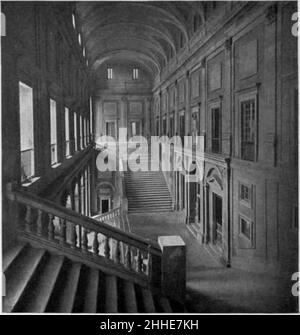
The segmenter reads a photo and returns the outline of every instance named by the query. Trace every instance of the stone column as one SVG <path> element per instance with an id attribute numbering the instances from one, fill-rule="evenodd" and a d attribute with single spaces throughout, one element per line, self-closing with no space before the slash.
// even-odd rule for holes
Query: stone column
<path id="1" fill-rule="evenodd" d="M 206 60 L 205 58 L 201 60 L 200 80 L 200 91 L 201 103 L 199 109 L 200 107 L 200 117 L 199 121 L 200 125 L 200 131 L 199 135 L 201 136 L 205 136 L 206 126 L 206 78 Z"/>
<path id="2" fill-rule="evenodd" d="M 145 100 L 145 123 L 144 132 L 143 136 L 145 136 L 148 140 L 148 138 L 150 135 L 150 126 L 151 108 L 151 98 L 149 97 L 148 96 Z"/>
<path id="3" fill-rule="evenodd" d="M 209 185 L 205 185 L 204 192 L 204 201 L 205 205 L 204 212 L 204 226 L 203 224 L 204 232 L 204 243 L 208 243 L 209 233 L 208 235 L 209 229 L 209 198 L 208 200 L 209 194 Z"/>
<path id="4" fill-rule="evenodd" d="M 95 121 L 94 125 L 95 133 L 95 140 L 103 134 L 104 136 L 102 126 L 103 128 L 103 115 L 102 104 L 102 100 L 99 98 L 98 97 L 95 103 L 95 118 L 94 116 Z M 79 122 L 79 119 L 76 121 Z"/>
<path id="5" fill-rule="evenodd" d="M 231 111 L 233 110 L 233 106 L 231 100 L 231 94 L 232 90 L 231 86 L 231 76 L 232 70 L 231 72 L 232 42 L 232 38 L 228 38 L 225 42 L 225 46 L 224 69 L 224 94 L 221 102 L 222 104 L 222 137 L 221 141 L 222 141 L 221 147 L 222 149 L 222 153 L 227 156 L 231 154 Z"/>
<path id="6" fill-rule="evenodd" d="M 176 79 L 175 83 L 174 92 L 175 97 L 174 106 L 174 137 L 178 131 L 178 83 Z"/>
<path id="7" fill-rule="evenodd" d="M 190 74 L 188 70 L 186 73 L 186 92 L 185 116 L 185 136 L 189 135 L 191 131 L 191 117 L 190 112 L 191 114 L 190 107 Z"/>
<path id="8" fill-rule="evenodd" d="M 162 93 L 160 90 L 159 95 L 159 134 L 157 135 L 161 136 L 162 134 Z"/>

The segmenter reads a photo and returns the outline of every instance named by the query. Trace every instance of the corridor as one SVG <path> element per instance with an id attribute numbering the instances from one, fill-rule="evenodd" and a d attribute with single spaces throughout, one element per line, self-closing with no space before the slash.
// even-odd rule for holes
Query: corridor
<path id="1" fill-rule="evenodd" d="M 227 268 L 219 263 L 208 251 L 205 246 L 199 244 L 184 224 L 184 214 L 172 213 L 130 214 L 129 219 L 132 232 L 147 238 L 157 240 L 157 236 L 168 235 L 180 235 L 186 244 L 187 252 L 187 297 L 186 306 L 189 312 L 194 313 L 272 313 L 296 310 L 296 298 L 292 298 L 290 293 L 292 282 L 286 282 L 286 276 L 277 276 L 264 273 L 257 273 L 231 268 Z"/>

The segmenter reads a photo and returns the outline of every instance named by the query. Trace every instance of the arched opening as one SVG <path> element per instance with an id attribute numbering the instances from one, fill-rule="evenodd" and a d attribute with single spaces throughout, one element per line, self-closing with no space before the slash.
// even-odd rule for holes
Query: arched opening
<path id="1" fill-rule="evenodd" d="M 216 168 L 212 168 L 208 173 L 205 180 L 205 196 L 207 205 L 206 208 L 206 242 L 210 244 L 215 250 L 221 253 L 223 252 L 223 244 L 224 240 L 223 236 L 224 232 L 224 220 L 223 209 L 224 211 L 223 200 L 224 196 L 223 191 L 223 186 L 222 175 Z"/>
<path id="2" fill-rule="evenodd" d="M 114 190 L 111 184 L 106 182 L 100 184 L 97 190 L 97 211 L 99 214 L 103 214 L 110 211 L 114 208 Z"/>

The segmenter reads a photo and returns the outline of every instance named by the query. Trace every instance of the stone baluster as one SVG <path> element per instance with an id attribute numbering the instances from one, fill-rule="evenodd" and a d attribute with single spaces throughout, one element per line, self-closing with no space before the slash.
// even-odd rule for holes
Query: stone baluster
<path id="1" fill-rule="evenodd" d="M 140 250 L 141 249 L 137 249 L 137 262 L 136 271 L 139 273 L 143 272 L 142 271 L 143 259 L 142 254 Z"/>
<path id="2" fill-rule="evenodd" d="M 76 225 L 72 223 L 71 226 L 71 248 L 75 249 L 77 245 L 77 238 Z"/>
<path id="3" fill-rule="evenodd" d="M 42 210 L 38 210 L 37 225 L 37 234 L 38 236 L 42 236 L 42 214 L 43 214 Z"/>
<path id="4" fill-rule="evenodd" d="M 60 221 L 60 243 L 61 245 L 65 245 L 66 243 L 66 220 L 61 218 L 59 219 Z"/>
<path id="5" fill-rule="evenodd" d="M 48 239 L 51 241 L 55 240 L 54 239 L 54 226 L 53 222 L 54 216 L 51 214 L 49 214 L 48 230 Z"/>
<path id="6" fill-rule="evenodd" d="M 125 264 L 127 268 L 131 270 L 132 266 L 131 255 L 131 248 L 128 244 L 126 248 L 125 259 Z"/>
<path id="7" fill-rule="evenodd" d="M 115 252 L 116 262 L 118 264 L 120 264 L 121 258 L 120 242 L 121 241 L 117 241 L 116 244 L 116 254 Z"/>
<path id="8" fill-rule="evenodd" d="M 88 242 L 87 235 L 87 229 L 86 229 L 82 227 L 82 248 L 83 252 L 87 252 L 88 247 L 87 246 Z"/>
<path id="9" fill-rule="evenodd" d="M 104 254 L 105 258 L 108 258 L 109 260 L 110 256 L 110 248 L 109 241 L 109 237 L 105 237 L 104 246 Z"/>
<path id="10" fill-rule="evenodd" d="M 31 208 L 28 204 L 26 207 L 25 225 L 25 228 L 26 232 L 30 232 L 31 230 Z"/>
<path id="11" fill-rule="evenodd" d="M 99 254 L 99 248 L 98 233 L 96 232 L 94 233 L 93 246 L 93 252 L 95 256 L 98 256 Z"/>

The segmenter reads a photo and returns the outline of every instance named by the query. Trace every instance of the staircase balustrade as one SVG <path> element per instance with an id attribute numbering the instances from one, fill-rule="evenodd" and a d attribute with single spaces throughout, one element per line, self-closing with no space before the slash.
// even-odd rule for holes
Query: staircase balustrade
<path id="1" fill-rule="evenodd" d="M 113 268 L 117 275 L 132 279 L 147 286 L 160 289 L 161 284 L 161 261 L 162 253 L 157 243 L 140 237 L 131 233 L 127 233 L 104 222 L 108 219 L 112 220 L 120 217 L 122 211 L 121 208 L 117 208 L 106 214 L 99 216 L 97 220 L 84 216 L 50 201 L 24 191 L 18 190 L 12 190 L 11 185 L 7 195 L 11 202 L 11 210 L 13 214 L 17 210 L 17 220 L 20 237 L 34 242 L 41 243 L 43 247 L 54 248 L 59 251 L 71 253 L 77 257 L 87 258 L 100 266 Z"/>

